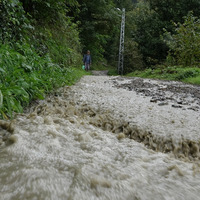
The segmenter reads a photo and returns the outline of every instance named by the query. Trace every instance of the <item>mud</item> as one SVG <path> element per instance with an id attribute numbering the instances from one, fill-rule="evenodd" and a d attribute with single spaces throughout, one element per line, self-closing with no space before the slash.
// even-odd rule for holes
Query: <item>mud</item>
<path id="1" fill-rule="evenodd" d="M 177 158 L 182 158 L 188 160 L 200 160 L 200 155 L 199 151 L 200 147 L 200 142 L 199 125 L 197 125 L 199 117 L 199 106 L 200 100 L 198 97 L 200 89 L 198 86 L 189 85 L 178 82 L 161 81 L 137 78 L 131 78 L 116 77 L 112 78 L 108 78 L 105 82 L 99 83 L 101 86 L 96 85 L 96 81 L 94 77 L 92 84 L 85 86 L 91 89 L 90 93 L 93 94 L 95 90 L 100 92 L 98 93 L 100 100 L 96 102 L 97 97 L 89 97 L 89 103 L 87 99 L 82 106 L 87 108 L 83 109 L 89 121 L 94 125 L 108 131 L 119 134 L 123 134 L 128 137 L 138 142 L 141 142 L 152 150 L 173 154 Z M 107 85 L 112 88 L 116 88 L 117 90 L 110 93 L 107 90 L 104 94 L 104 86 L 107 87 Z M 84 94 L 76 95 L 76 99 L 83 98 Z M 101 119 L 96 119 L 96 112 L 103 118 Z M 114 103 L 115 110 L 113 110 L 113 105 Z M 128 90 L 128 92 L 122 91 L 123 90 Z M 112 103 L 109 98 L 113 99 Z M 136 95 L 135 98 L 131 94 Z"/>
<path id="2" fill-rule="evenodd" d="M 130 78 L 131 82 L 123 84 L 117 83 L 114 79 L 113 82 L 116 88 L 122 88 L 130 91 L 134 91 L 142 96 L 146 96 L 151 97 L 150 102 L 156 103 L 160 106 L 171 104 L 170 105 L 175 108 L 188 109 L 190 109 L 195 111 L 199 111 L 200 107 L 200 87 L 195 85 L 187 84 L 181 83 L 183 82 L 170 81 L 166 81 L 154 80 L 138 78 Z M 118 78 L 122 80 L 124 79 L 122 78 Z"/>
<path id="3" fill-rule="evenodd" d="M 92 75 L 97 76 L 106 76 L 108 74 L 108 70 L 104 70 L 100 71 L 93 70 L 91 71 Z"/>

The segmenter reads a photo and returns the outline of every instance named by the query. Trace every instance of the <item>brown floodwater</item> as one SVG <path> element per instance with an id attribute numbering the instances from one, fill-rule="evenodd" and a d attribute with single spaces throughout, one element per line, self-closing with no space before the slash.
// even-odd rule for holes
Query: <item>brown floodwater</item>
<path id="1" fill-rule="evenodd" d="M 154 111 L 155 117 L 143 119 L 144 124 L 142 129 L 142 117 L 137 106 L 134 116 L 130 115 L 133 104 L 128 105 L 123 99 L 126 95 L 122 91 L 111 87 L 110 79 L 106 77 L 86 77 L 74 86 L 61 88 L 55 96 L 51 96 L 32 107 L 24 114 L 19 115 L 11 122 L 1 122 L 0 163 L 0 200 L 89 200 L 143 200 L 168 199 L 173 200 L 186 199 L 195 200 L 199 199 L 200 185 L 200 169 L 197 138 L 195 134 L 194 141 L 197 146 L 195 152 L 184 150 L 175 151 L 176 144 L 180 148 L 177 138 L 180 130 L 185 129 L 176 120 L 168 126 L 160 124 L 160 131 L 155 127 L 159 127 L 156 123 L 153 130 L 148 124 L 155 123 L 155 119 L 159 119 L 153 107 L 149 110 Z M 136 104 L 142 103 L 140 111 L 146 106 L 142 99 L 138 100 L 131 92 L 126 91 L 128 102 L 133 97 Z M 163 131 L 167 133 L 167 126 L 170 130 L 172 141 L 163 136 Z M 173 125 L 177 127 L 178 133 L 173 138 Z M 181 132 L 183 142 L 191 140 L 190 137 L 183 139 L 185 132 Z M 180 119 L 185 120 L 184 115 L 179 112 Z M 169 118 L 169 112 L 166 112 L 166 118 Z M 196 133 L 193 126 L 190 131 Z M 121 91 L 121 100 L 118 95 Z M 151 115 L 147 111 L 147 116 Z"/>

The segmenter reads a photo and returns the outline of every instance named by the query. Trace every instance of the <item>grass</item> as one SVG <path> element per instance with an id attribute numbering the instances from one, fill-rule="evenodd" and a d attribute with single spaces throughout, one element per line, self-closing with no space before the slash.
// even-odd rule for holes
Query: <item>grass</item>
<path id="1" fill-rule="evenodd" d="M 135 71 L 126 75 L 128 77 L 134 77 L 149 78 L 166 80 L 170 80 L 181 81 L 187 83 L 193 84 L 200 85 L 200 68 L 196 67 L 191 67 L 173 66 L 159 66 L 155 68 L 149 68 L 143 71 Z"/>
<path id="2" fill-rule="evenodd" d="M 72 67 L 71 69 L 70 67 L 70 72 L 68 78 L 68 84 L 69 86 L 74 84 L 82 78 L 80 77 L 83 77 L 85 75 L 90 75 L 91 73 L 92 72 L 87 72 L 80 67 L 81 68 L 76 67 Z"/>
<path id="3" fill-rule="evenodd" d="M 193 84 L 198 85 L 200 85 L 200 74 L 199 76 L 185 79 L 184 82 Z"/>

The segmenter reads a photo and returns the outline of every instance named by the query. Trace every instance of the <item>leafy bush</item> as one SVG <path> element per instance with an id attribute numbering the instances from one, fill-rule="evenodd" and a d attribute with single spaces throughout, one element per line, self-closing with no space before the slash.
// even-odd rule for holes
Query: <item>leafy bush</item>
<path id="1" fill-rule="evenodd" d="M 81 42 L 83 46 L 83 54 L 89 49 L 91 52 L 92 58 L 94 62 L 101 61 L 103 60 L 103 56 L 106 56 L 107 59 L 110 59 L 113 55 L 113 44 L 116 44 L 116 38 L 118 42 L 120 26 L 121 16 L 121 12 L 119 16 L 118 10 L 114 7 L 113 0 L 102 1 L 90 0 L 91 1 L 83 0 L 78 0 L 80 7 L 80 12 L 77 18 L 80 22 L 79 26 Z"/>
<path id="2" fill-rule="evenodd" d="M 124 59 L 124 74 L 129 73 L 135 70 L 142 70 L 144 67 L 142 60 L 142 57 L 139 52 L 138 48 L 138 44 L 132 40 L 130 39 L 126 39 L 125 42 Z"/>
<path id="3" fill-rule="evenodd" d="M 57 23 L 62 18 L 61 16 L 65 15 L 67 11 L 67 6 L 73 6 L 77 5 L 77 1 L 75 0 L 55 0 L 57 1 L 49 0 L 18 0 L 21 2 L 26 13 L 29 13 L 32 17 L 38 21 L 44 21 L 52 23 Z"/>
<path id="4" fill-rule="evenodd" d="M 200 66 L 200 20 L 196 16 L 195 18 L 191 12 L 185 17 L 185 20 L 183 24 L 179 23 L 178 24 L 174 24 L 176 27 L 176 33 L 172 35 L 168 32 L 166 32 L 165 37 L 165 41 L 168 45 L 170 48 L 169 54 L 168 55 L 167 60 L 169 64 L 176 64 L 186 66 Z"/>
<path id="5" fill-rule="evenodd" d="M 17 0 L 16 1 L 12 0 L 1 0 L 0 3 L 0 41 L 4 43 L 13 41 L 17 40 L 21 40 L 23 37 L 23 35 L 27 30 L 31 28 L 29 21 L 26 16 L 21 3 Z"/>
<path id="6" fill-rule="evenodd" d="M 200 74 L 199 70 L 195 69 L 186 69 L 188 70 L 184 70 L 180 72 L 179 72 L 175 78 L 175 79 L 179 80 L 183 80 L 191 77 L 195 77 L 199 75 Z"/>
<path id="7" fill-rule="evenodd" d="M 185 68 L 181 66 L 169 66 L 167 67 L 163 65 L 160 65 L 153 68 L 149 68 L 145 70 L 141 71 L 135 71 L 129 74 L 126 75 L 129 76 L 133 76 L 147 78 L 154 78 L 158 79 L 171 80 L 182 81 L 187 83 L 191 83 L 200 84 L 200 69 L 195 67 L 191 67 Z"/>
<path id="8" fill-rule="evenodd" d="M 66 21 L 61 24 L 56 24 L 52 25 L 46 24 L 42 26 L 37 23 L 35 26 L 35 30 L 34 31 L 30 36 L 31 39 L 35 41 L 31 44 L 36 48 L 38 53 L 42 56 L 46 55 L 48 53 L 50 56 L 53 62 L 61 66 L 62 67 L 67 67 L 72 66 L 79 65 L 82 60 L 78 32 L 76 24 L 72 23 L 71 21 L 66 19 Z"/>
<path id="9" fill-rule="evenodd" d="M 50 92 L 57 88 L 69 83 L 73 82 L 73 79 L 76 79 L 76 76 L 70 76 L 73 72 L 71 68 L 61 67 L 58 65 L 53 63 L 51 59 L 48 54 L 44 57 L 40 57 L 28 44 L 21 45 L 17 42 L 15 49 L 12 48 L 8 45 L 1 45 L 0 48 L 0 118 L 8 118 L 13 117 L 13 112 L 22 112 L 24 107 L 28 105 L 32 100 L 39 99 L 43 99 L 45 96 L 45 94 Z"/>
<path id="10" fill-rule="evenodd" d="M 32 100 L 44 98 L 46 94 L 63 85 L 72 83 L 83 73 L 79 73 L 76 69 L 77 74 L 73 74 L 72 66 L 79 65 L 80 67 L 81 60 L 79 36 L 76 23 L 72 23 L 72 21 L 66 14 L 68 10 L 68 6 L 77 6 L 77 1 L 71 0 L 66 1 L 62 0 L 55 1 L 49 0 L 45 1 L 39 0 L 0 0 L 0 86 L 0 118 L 11 118 L 15 112 L 22 112 L 24 107 L 29 105 Z"/>
<path id="11" fill-rule="evenodd" d="M 131 36 L 132 40 L 138 44 L 138 49 L 141 55 L 142 55 L 143 63 L 147 65 L 145 66 L 147 67 L 158 64 L 161 62 L 166 58 L 167 54 L 167 49 L 168 49 L 166 45 L 162 40 L 160 36 L 161 35 L 163 34 L 163 25 L 164 25 L 160 19 L 159 20 L 159 16 L 157 12 L 153 10 L 151 10 L 149 4 L 143 1 L 140 1 L 137 5 L 134 10 L 128 13 L 127 20 L 127 26 L 126 30 L 128 30 L 131 34 Z"/>

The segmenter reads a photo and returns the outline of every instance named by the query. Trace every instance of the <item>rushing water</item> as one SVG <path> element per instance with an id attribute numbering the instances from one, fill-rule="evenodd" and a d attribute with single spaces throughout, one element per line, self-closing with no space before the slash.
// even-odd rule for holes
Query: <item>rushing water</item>
<path id="1" fill-rule="evenodd" d="M 164 199 L 177 200 L 182 199 L 195 200 L 200 199 L 200 166 L 198 161 L 187 161 L 175 159 L 173 155 L 154 151 L 148 148 L 143 144 L 125 137 L 123 131 L 108 131 L 113 129 L 112 124 L 105 124 L 109 113 L 91 110 L 89 107 L 76 103 L 73 99 L 73 94 L 68 88 L 64 88 L 61 92 L 54 97 L 49 97 L 45 101 L 41 101 L 39 105 L 32 108 L 29 113 L 23 115 L 19 115 L 11 124 L 14 130 L 10 137 L 10 138 L 1 144 L 0 149 L 0 200 L 90 200 L 105 200 L 109 199 L 114 200 L 151 200 Z M 104 124 L 103 129 L 101 124 Z"/>

